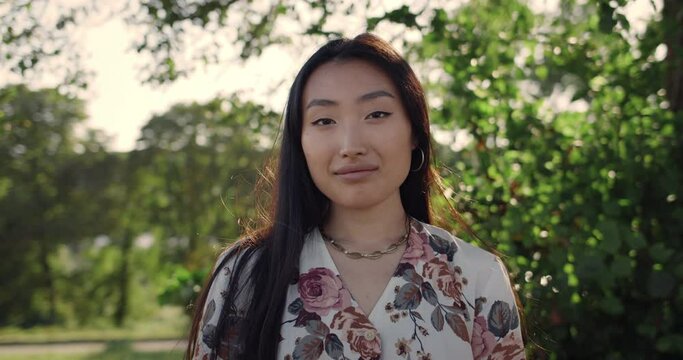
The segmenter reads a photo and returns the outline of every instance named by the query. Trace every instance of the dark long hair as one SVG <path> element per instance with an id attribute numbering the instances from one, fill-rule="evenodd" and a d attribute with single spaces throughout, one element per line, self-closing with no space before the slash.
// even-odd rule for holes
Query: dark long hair
<path id="1" fill-rule="evenodd" d="M 303 246 L 305 235 L 314 228 L 322 225 L 329 206 L 329 201 L 314 184 L 308 169 L 301 143 L 303 110 L 302 100 L 304 88 L 311 74 L 320 66 L 331 61 L 362 60 L 373 64 L 384 71 L 393 81 L 411 123 L 412 133 L 418 145 L 412 154 L 411 169 L 420 169 L 410 172 L 400 189 L 401 202 L 407 214 L 422 222 L 431 223 L 432 219 L 429 200 L 431 186 L 437 177 L 430 165 L 432 152 L 429 130 L 428 111 L 423 88 L 408 63 L 386 42 L 372 34 L 362 34 L 352 39 L 339 39 L 330 41 L 315 52 L 301 68 L 290 90 L 282 130 L 277 171 L 273 171 L 273 192 L 271 209 L 258 230 L 245 235 L 244 239 L 235 245 L 223 262 L 239 253 L 243 254 L 232 270 L 233 277 L 246 280 L 251 284 L 252 296 L 244 315 L 245 321 L 238 325 L 238 345 L 247 351 L 239 355 L 239 359 L 275 359 L 278 350 L 281 322 L 288 288 L 298 274 L 299 256 Z M 218 264 L 197 301 L 186 356 L 190 358 L 199 344 L 195 343 L 202 317 L 202 313 L 209 288 L 223 264 Z M 220 344 L 235 305 L 238 281 L 231 281 L 224 295 L 225 301 L 212 344 Z M 259 253 L 251 271 L 245 271 L 248 258 L 254 253 Z"/>

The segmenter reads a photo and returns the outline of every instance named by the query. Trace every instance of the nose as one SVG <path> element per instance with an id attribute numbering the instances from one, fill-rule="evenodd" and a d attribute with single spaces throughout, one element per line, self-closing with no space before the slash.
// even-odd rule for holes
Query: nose
<path id="1" fill-rule="evenodd" d="M 342 132 L 339 153 L 342 157 L 351 157 L 363 155 L 367 153 L 367 147 L 364 140 L 361 127 L 360 125 L 346 122 L 345 126 L 341 127 Z"/>

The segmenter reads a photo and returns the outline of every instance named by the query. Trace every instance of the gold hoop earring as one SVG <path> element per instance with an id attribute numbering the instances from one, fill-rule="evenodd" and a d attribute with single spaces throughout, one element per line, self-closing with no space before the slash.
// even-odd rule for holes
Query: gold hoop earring
<path id="1" fill-rule="evenodd" d="M 420 170 L 424 164 L 425 160 L 425 156 L 424 151 L 420 148 L 417 149 L 420 151 L 421 159 L 420 165 L 415 169 L 411 169 L 410 171 L 412 172 L 416 172 Z"/>

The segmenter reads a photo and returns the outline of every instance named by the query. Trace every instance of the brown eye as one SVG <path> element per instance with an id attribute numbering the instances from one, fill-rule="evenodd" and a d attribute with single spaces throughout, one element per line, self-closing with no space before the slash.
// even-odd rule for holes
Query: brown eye
<path id="1" fill-rule="evenodd" d="M 382 111 L 375 111 L 368 115 L 368 118 L 383 118 L 388 116 L 392 114 L 391 113 Z"/>
<path id="2" fill-rule="evenodd" d="M 322 119 L 318 119 L 312 122 L 313 125 L 321 126 L 334 124 L 335 123 L 334 120 L 327 118 L 320 118 Z"/>

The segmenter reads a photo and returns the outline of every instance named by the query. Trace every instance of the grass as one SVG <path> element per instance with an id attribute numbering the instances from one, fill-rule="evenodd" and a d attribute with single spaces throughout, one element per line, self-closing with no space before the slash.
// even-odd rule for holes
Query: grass
<path id="1" fill-rule="evenodd" d="M 60 326 L 44 326 L 27 329 L 15 328 L 0 328 L 0 345 L 13 343 L 34 344 L 61 342 L 90 341 L 103 341 L 161 339 L 180 339 L 185 337 L 189 324 L 189 319 L 183 312 L 182 308 L 176 307 L 163 307 L 156 316 L 143 322 L 130 323 L 120 328 L 107 324 L 99 326 L 93 326 L 78 328 L 71 328 Z"/>
<path id="2" fill-rule="evenodd" d="M 180 307 L 164 307 L 153 317 L 142 322 L 131 322 L 120 328 L 116 328 L 109 324 L 93 325 L 86 327 L 76 328 L 60 326 L 45 326 L 26 329 L 18 328 L 0 328 L 0 360 L 133 360 L 159 360 L 182 359 L 184 345 L 171 346 L 169 350 L 141 350 L 134 345 L 135 341 L 146 340 L 181 339 L 185 337 L 189 324 L 189 320 Z M 2 345 L 21 344 L 21 350 L 14 347 L 7 347 L 3 350 Z M 47 346 L 40 345 L 55 344 Z"/>
<path id="3" fill-rule="evenodd" d="M 10 354 L 6 355 L 0 354 L 0 360 L 128 360 L 176 360 L 182 358 L 182 349 L 178 349 L 170 351 L 162 351 L 146 352 L 134 350 L 129 342 L 125 341 L 114 341 L 108 343 L 106 349 L 100 352 L 82 353 L 75 354 L 73 353 L 49 353 L 32 355 L 22 354 Z"/>

